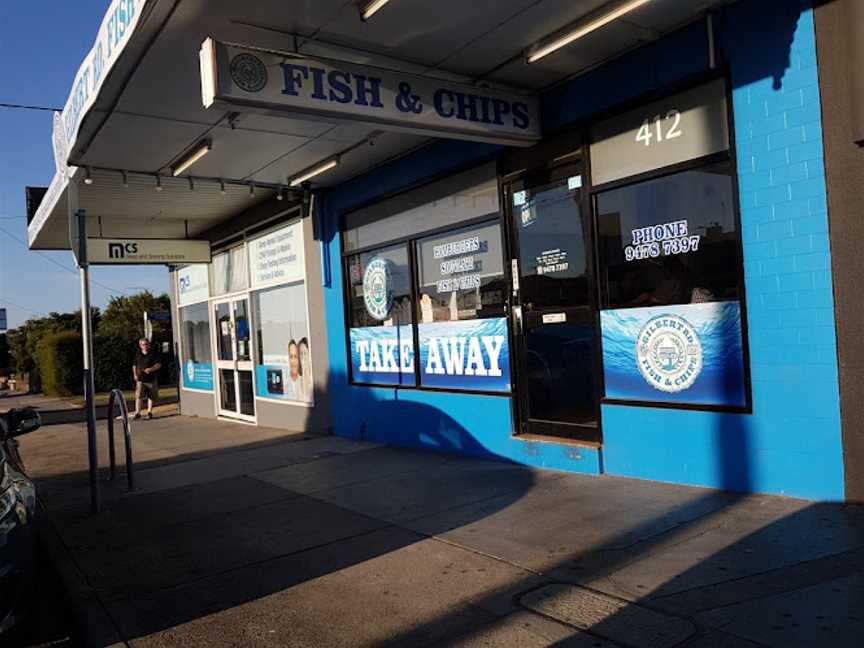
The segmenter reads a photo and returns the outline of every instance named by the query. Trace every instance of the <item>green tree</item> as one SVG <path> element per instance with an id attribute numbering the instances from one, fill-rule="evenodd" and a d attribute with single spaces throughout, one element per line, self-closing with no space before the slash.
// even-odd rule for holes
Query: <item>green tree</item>
<path id="1" fill-rule="evenodd" d="M 94 363 L 97 388 L 126 387 L 131 384 L 131 366 L 137 346 L 137 340 L 144 335 L 144 312 L 153 313 L 171 313 L 170 300 L 168 294 L 153 295 L 149 290 L 135 295 L 112 297 L 102 316 L 96 335 L 96 349 Z M 159 351 L 163 342 L 169 343 L 169 348 L 173 349 L 173 333 L 170 321 L 154 321 L 152 342 Z M 174 377 L 173 350 L 161 359 L 163 367 L 159 374 L 160 382 L 169 383 Z"/>
<path id="2" fill-rule="evenodd" d="M 170 301 L 167 294 L 155 295 L 148 291 L 137 294 L 129 296 L 111 297 L 108 305 L 102 315 L 99 325 L 96 329 L 99 334 L 115 336 L 133 341 L 143 336 L 144 330 L 143 313 L 170 312 Z M 170 322 L 154 322 L 154 340 L 167 341 L 171 339 L 171 329 Z"/>
<path id="3" fill-rule="evenodd" d="M 52 312 L 46 317 L 29 319 L 22 325 L 7 332 L 7 338 L 12 367 L 16 373 L 22 374 L 26 373 L 30 375 L 30 390 L 36 392 L 41 391 L 41 381 L 38 369 L 37 354 L 37 347 L 44 337 L 51 334 L 69 331 L 81 334 L 81 320 L 80 311 L 65 313 Z M 98 308 L 93 307 L 91 313 L 94 327 L 98 325 L 101 319 L 101 314 Z"/>

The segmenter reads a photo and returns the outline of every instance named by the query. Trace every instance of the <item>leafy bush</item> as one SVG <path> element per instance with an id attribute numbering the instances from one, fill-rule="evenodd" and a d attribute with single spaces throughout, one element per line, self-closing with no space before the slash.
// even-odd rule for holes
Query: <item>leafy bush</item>
<path id="1" fill-rule="evenodd" d="M 43 392 L 50 395 L 65 396 L 83 393 L 83 361 L 82 340 L 80 334 L 70 331 L 47 334 L 40 341 L 36 349 L 36 359 L 40 370 Z"/>
<path id="2" fill-rule="evenodd" d="M 95 371 L 94 378 L 96 392 L 107 392 L 114 388 L 126 390 L 134 387 L 132 368 L 138 346 L 137 342 L 138 337 L 131 337 L 127 335 L 117 335 L 113 333 L 98 333 L 94 339 L 94 363 Z M 160 384 L 170 384 L 173 380 L 174 362 L 172 353 L 161 354 L 161 343 L 154 338 L 152 347 L 160 352 L 162 367 L 158 374 Z"/>
<path id="3" fill-rule="evenodd" d="M 133 387 L 132 365 L 134 361 L 135 352 L 137 344 L 137 337 L 122 336 L 110 333 L 106 334 L 99 333 L 94 338 L 94 363 L 95 371 L 94 376 L 95 388 L 97 392 L 107 392 L 114 388 L 127 390 Z"/>

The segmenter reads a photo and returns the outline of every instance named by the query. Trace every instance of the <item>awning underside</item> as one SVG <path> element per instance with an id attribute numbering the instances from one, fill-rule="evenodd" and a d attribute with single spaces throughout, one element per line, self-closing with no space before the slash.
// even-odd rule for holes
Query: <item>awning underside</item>
<path id="1" fill-rule="evenodd" d="M 94 106 L 86 115 L 67 159 L 70 165 L 91 169 L 92 184 L 79 186 L 79 206 L 89 212 L 91 227 L 107 236 L 193 236 L 273 195 L 275 186 L 303 169 L 362 143 L 345 155 L 337 168 L 316 178 L 315 187 L 332 186 L 428 142 L 423 136 L 385 131 L 374 137 L 374 147 L 365 143 L 376 128 L 362 123 L 336 123 L 259 114 L 239 114 L 202 107 L 198 50 L 206 37 L 260 47 L 323 56 L 466 82 L 477 81 L 533 92 L 586 69 L 697 18 L 709 4 L 682 0 L 655 0 L 530 66 L 522 55 L 529 46 L 606 4 L 609 0 L 498 0 L 491 2 L 392 0 L 368 22 L 360 22 L 355 3 L 342 0 L 321 0 L 287 3 L 281 0 L 150 0 L 130 41 L 99 90 Z M 30 238 L 32 248 L 68 248 L 66 192 L 58 190 L 31 225 Z M 201 177 L 191 191 L 187 179 L 169 179 L 171 165 L 203 139 L 212 140 L 212 150 L 182 175 Z M 251 195 L 248 186 L 227 185 L 223 195 L 217 179 L 259 183 Z M 155 174 L 162 174 L 163 191 L 155 192 Z M 124 187 L 120 170 L 128 170 L 128 187 Z"/>

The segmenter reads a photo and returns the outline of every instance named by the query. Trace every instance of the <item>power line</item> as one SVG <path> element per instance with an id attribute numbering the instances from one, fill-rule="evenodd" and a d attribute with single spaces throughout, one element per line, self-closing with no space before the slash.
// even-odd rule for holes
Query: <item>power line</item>
<path id="1" fill-rule="evenodd" d="M 62 109 L 58 108 L 41 106 L 35 105 L 30 105 L 0 102 L 0 108 L 18 109 L 25 110 L 43 111 L 52 112 L 62 112 Z"/>
<path id="2" fill-rule="evenodd" d="M 9 232 L 0 226 L 0 231 L 32 252 L 36 252 L 41 257 L 64 270 L 77 275 L 78 271 L 67 266 L 57 261 L 39 250 L 29 250 L 29 246 L 26 242 Z M 124 296 L 124 292 L 101 283 L 91 277 L 90 282 L 100 287 L 113 294 Z"/>
<path id="3" fill-rule="evenodd" d="M 10 301 L 4 298 L 0 297 L 0 304 L 8 305 L 30 313 L 34 315 L 40 316 L 44 314 L 33 310 Z"/>

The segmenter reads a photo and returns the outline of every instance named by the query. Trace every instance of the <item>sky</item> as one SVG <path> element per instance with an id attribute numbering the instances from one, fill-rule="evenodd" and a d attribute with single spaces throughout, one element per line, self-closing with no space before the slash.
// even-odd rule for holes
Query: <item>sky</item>
<path id="1" fill-rule="evenodd" d="M 27 240 L 24 186 L 49 186 L 55 169 L 51 138 L 53 116 L 51 112 L 15 110 L 0 107 L 0 307 L 6 307 L 10 329 L 30 318 L 54 311 L 73 311 L 80 308 L 79 278 L 71 252 L 30 252 L 23 243 Z M 62 108 L 68 96 L 74 76 L 94 41 L 110 0 L 0 0 L 0 103 L 13 103 Z M 159 293 L 168 291 L 168 270 L 161 266 L 114 267 L 92 267 L 91 298 L 93 304 L 104 308 L 110 297 L 139 292 L 144 289 Z"/>

